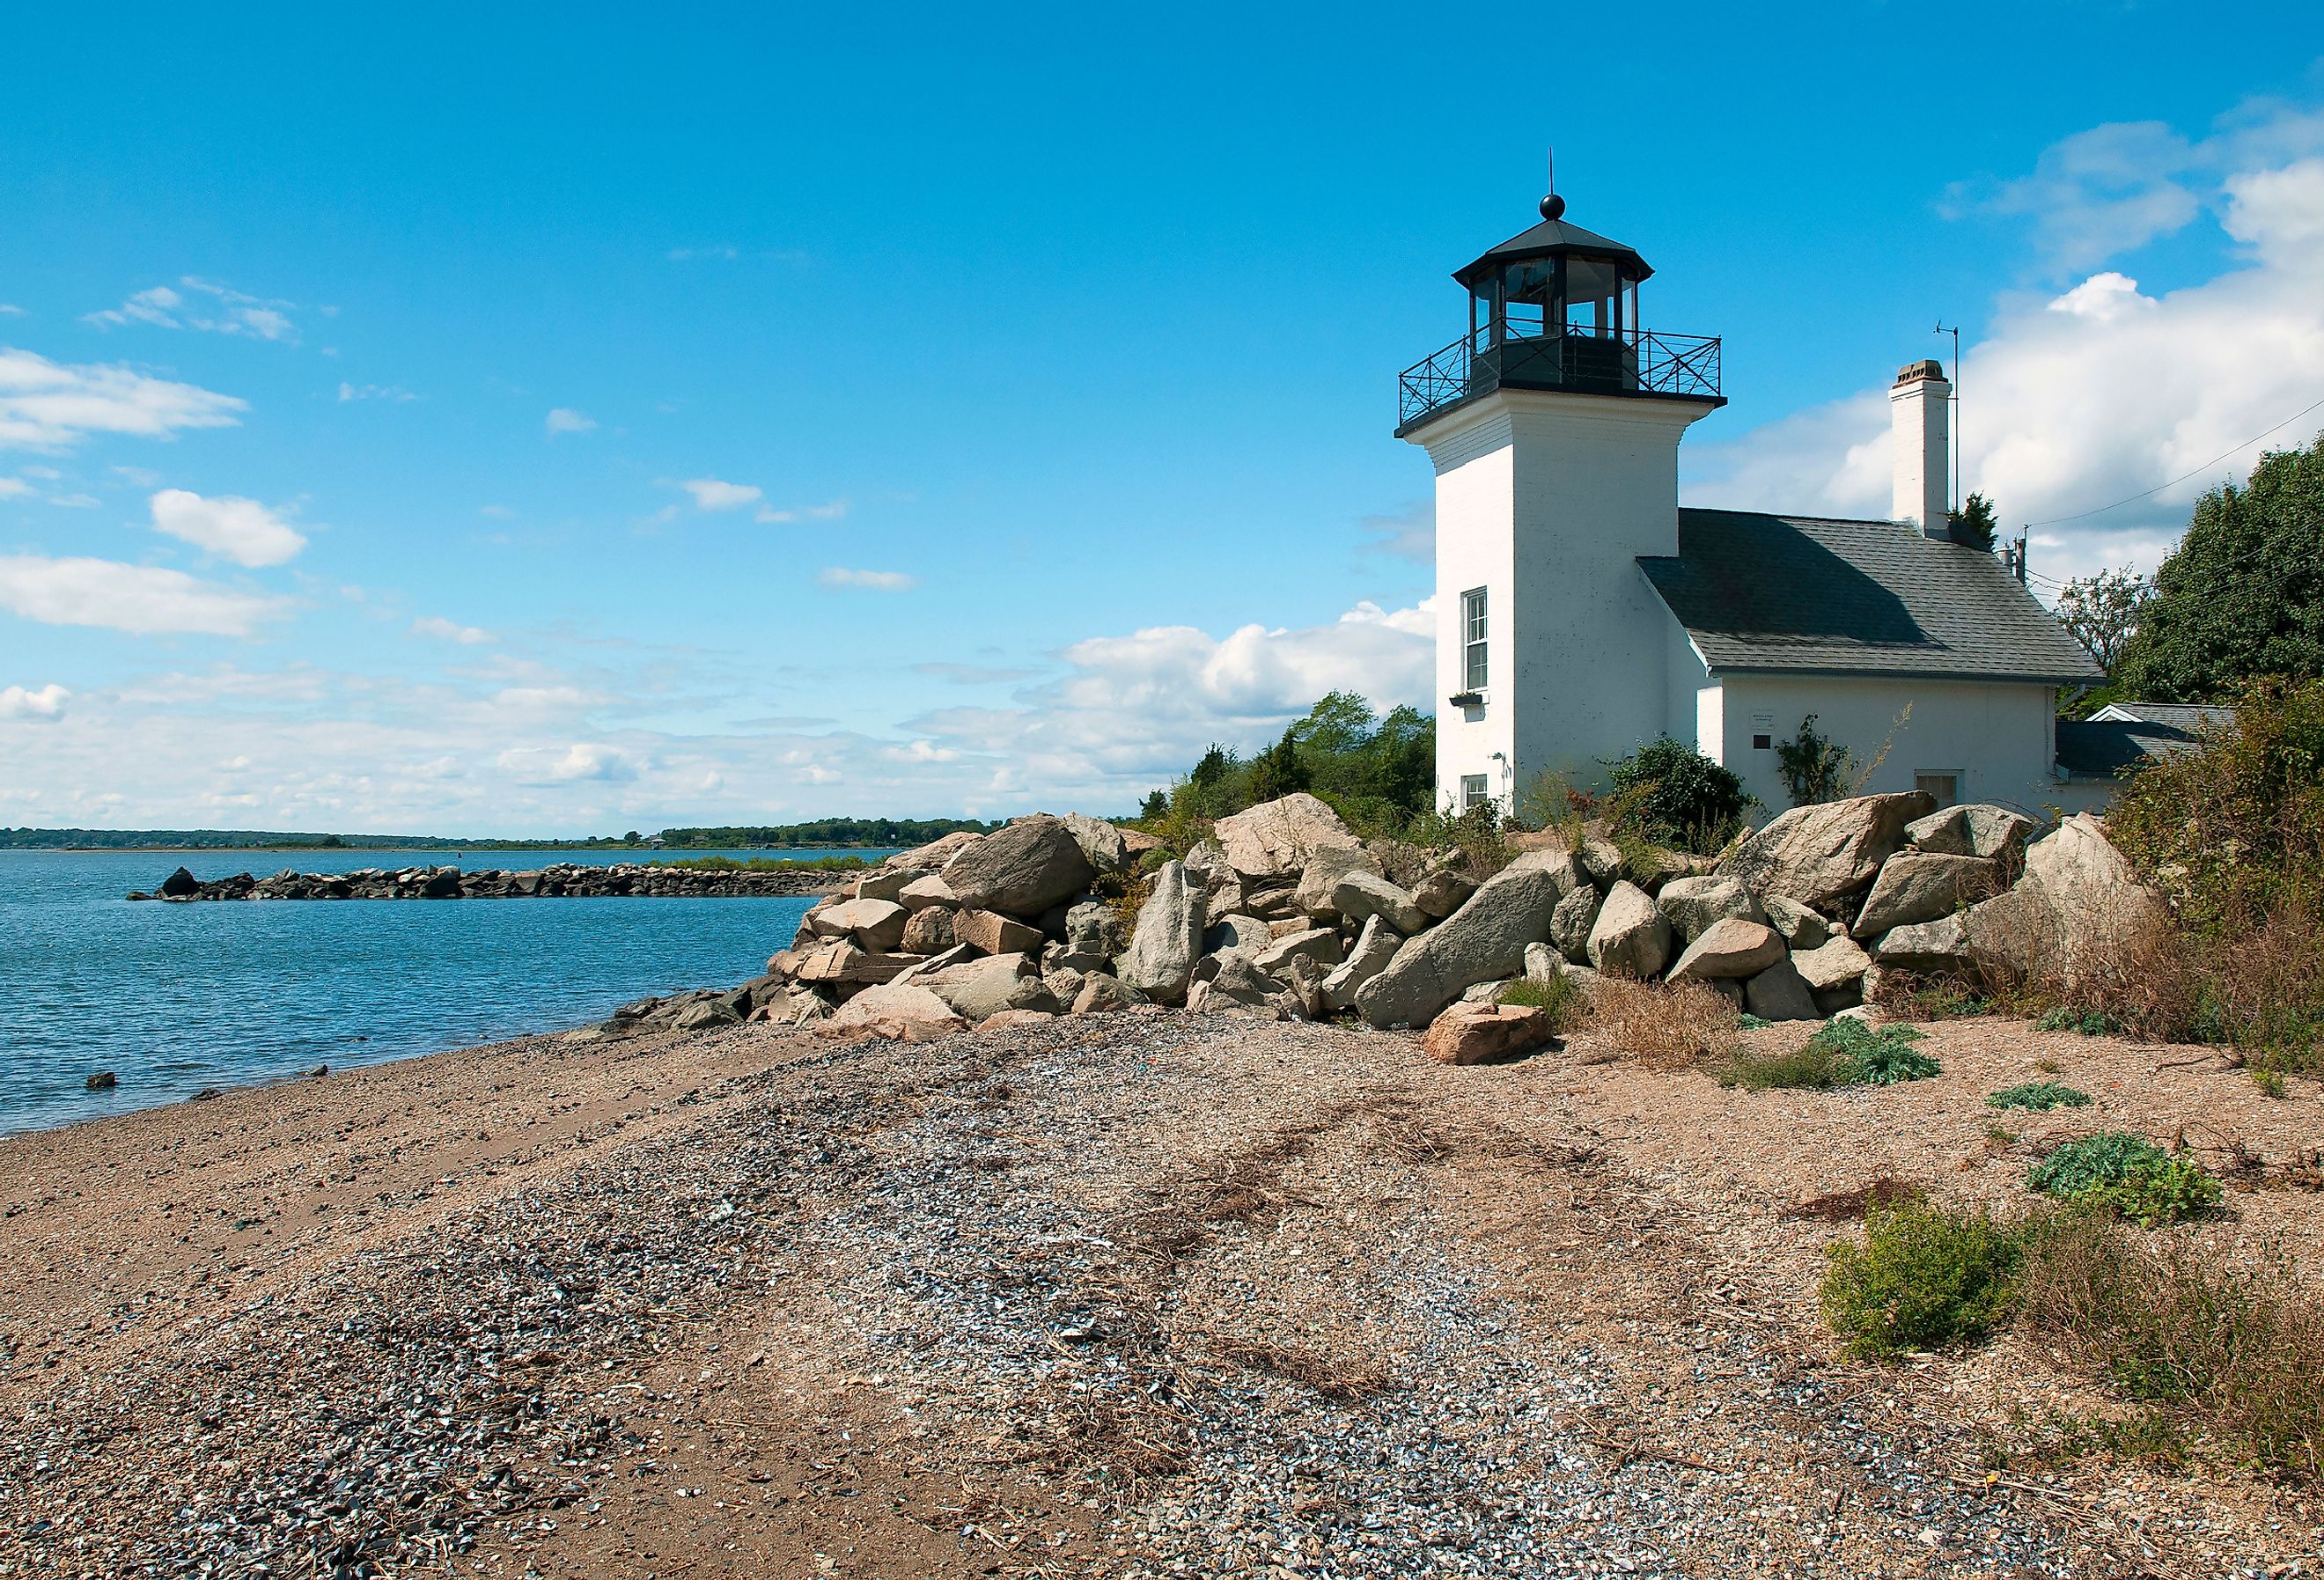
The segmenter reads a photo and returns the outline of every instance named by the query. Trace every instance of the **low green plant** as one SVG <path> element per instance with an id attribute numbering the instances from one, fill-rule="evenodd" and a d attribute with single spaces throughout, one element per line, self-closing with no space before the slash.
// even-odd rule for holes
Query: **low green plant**
<path id="1" fill-rule="evenodd" d="M 2052 1007 L 2043 1013 L 2035 1021 L 2035 1029 L 2043 1031 L 2071 1031 L 2092 1037 L 2116 1034 L 2124 1029 L 2100 1011 L 2078 1011 L 2063 1007 Z"/>
<path id="2" fill-rule="evenodd" d="M 1499 993 L 1499 1003 L 1544 1009 L 1550 1012 L 1553 1028 L 1563 1030 L 1576 1016 L 1580 1008 L 1580 995 L 1571 980 L 1560 972 L 1542 980 L 1529 976 L 1513 980 Z"/>
<path id="3" fill-rule="evenodd" d="M 1828 1022 L 1810 1039 L 1811 1046 L 1821 1045 L 1852 1062 L 1859 1073 L 1855 1078 L 1872 1085 L 1886 1086 L 1932 1076 L 1941 1072 L 1940 1064 L 1911 1045 L 1923 1039 L 1923 1034 L 1909 1025 L 1893 1024 L 1873 1029 L 1856 1018 L 1840 1018 Z"/>
<path id="4" fill-rule="evenodd" d="M 1766 1030 L 1776 1023 L 1756 1014 L 1746 1012 L 1738 1017 L 1738 1030 Z"/>
<path id="5" fill-rule="evenodd" d="M 2052 1076 L 2061 1073 L 2062 1066 L 2060 1061 L 2047 1057 L 2037 1060 L 2035 1067 L 2044 1074 Z"/>
<path id="6" fill-rule="evenodd" d="M 1941 1068 L 1937 1061 L 1910 1046 L 1923 1035 L 1910 1026 L 1892 1025 L 1875 1030 L 1850 1017 L 1829 1021 L 1799 1048 L 1785 1053 L 1757 1057 L 1738 1052 L 1715 1076 L 1722 1086 L 1757 1091 L 1778 1088 L 1825 1089 L 1859 1084 L 1884 1086 L 1937 1075 Z"/>
<path id="7" fill-rule="evenodd" d="M 2018 1133 L 2008 1130 L 2006 1126 L 1997 1123 L 1989 1125 L 1986 1133 L 1988 1141 L 2005 1147 L 2015 1144 L 2019 1138 Z"/>
<path id="8" fill-rule="evenodd" d="M 1832 1244 L 1820 1292 L 1824 1315 L 1851 1353 L 1862 1358 L 1881 1359 L 1983 1338 L 2009 1314 L 2022 1254 L 2022 1231 L 1983 1212 L 1961 1213 L 1908 1199 L 1868 1209 L 1866 1243 L 1841 1242 Z"/>
<path id="9" fill-rule="evenodd" d="M 2061 1107 L 2080 1107 L 2089 1105 L 2092 1100 L 2088 1094 L 2054 1081 L 2044 1080 L 2020 1084 L 1989 1094 L 1986 1101 L 1989 1106 L 1998 1109 L 2021 1109 L 2033 1112 L 2043 1112 Z"/>
<path id="10" fill-rule="evenodd" d="M 2264 1095 L 2279 1100 L 2284 1099 L 2288 1095 L 2283 1071 L 2255 1064 L 2250 1072 L 2253 1081 Z"/>
<path id="11" fill-rule="evenodd" d="M 2220 1183 L 2191 1158 L 2171 1156 L 2142 1137 L 2109 1131 L 2064 1142 L 2032 1168 L 2027 1177 L 2030 1187 L 2059 1199 L 2103 1210 L 2152 1229 L 2216 1207 L 2221 1197 Z"/>

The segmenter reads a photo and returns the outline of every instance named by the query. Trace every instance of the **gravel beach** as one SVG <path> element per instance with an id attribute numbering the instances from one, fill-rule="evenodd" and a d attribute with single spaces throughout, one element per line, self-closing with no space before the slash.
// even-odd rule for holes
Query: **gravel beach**
<path id="1" fill-rule="evenodd" d="M 2172 1065 L 2172 1052 L 1981 1020 L 1931 1028 L 1944 1076 L 1898 1089 L 1750 1095 L 1600 1057 L 1584 1039 L 1512 1066 L 1439 1068 L 1406 1036 L 1335 1027 L 1138 1012 L 1070 1019 L 918 1043 L 835 1042 L 753 1024 L 696 1036 L 535 1038 L 0 1141 L 0 1575 L 24 1575 L 869 1576 L 1003 1575 L 2278 1575 L 2319 1570 L 2317 1502 L 2212 1464 L 2171 1474 L 2094 1457 L 2034 1463 L 2012 1447 L 2043 1410 L 2092 1405 L 2018 1339 L 1886 1369 L 1840 1359 L 1814 1307 L 1823 1245 L 1851 1228 L 1798 1214 L 1803 1199 L 1895 1174 L 1960 1200 L 2022 1198 L 2024 1159 L 1994 1140 L 1982 1095 L 2051 1057 L 2100 1098 L 2061 1125 L 2139 1128 L 2250 1161 L 2219 1233 L 2279 1235 L 2317 1268 L 2317 1197 L 2297 1184 L 2316 1099 L 2269 1103 L 2240 1075 Z"/>

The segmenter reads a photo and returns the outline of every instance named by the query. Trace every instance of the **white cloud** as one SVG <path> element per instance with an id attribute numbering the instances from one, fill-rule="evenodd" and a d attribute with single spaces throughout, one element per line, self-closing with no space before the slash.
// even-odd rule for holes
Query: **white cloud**
<path id="1" fill-rule="evenodd" d="M 414 635 L 466 645 L 476 645 L 488 643 L 494 640 L 493 633 L 483 628 L 462 625 L 442 617 L 424 616 L 414 620 L 410 631 Z"/>
<path id="2" fill-rule="evenodd" d="M 667 254 L 669 260 L 674 262 L 702 261 L 733 261 L 740 257 L 739 249 L 732 245 L 714 245 L 700 247 L 678 247 L 670 249 Z"/>
<path id="3" fill-rule="evenodd" d="M 620 781 L 636 779 L 640 767 L 630 755 L 611 745 L 575 742 L 560 753 L 552 749 L 529 748 L 509 750 L 499 754 L 497 765 L 521 784 L 552 786 L 584 781 Z"/>
<path id="4" fill-rule="evenodd" d="M 755 518 L 758 522 L 770 523 L 788 523 L 805 521 L 824 521 L 842 519 L 846 516 L 852 507 L 850 500 L 841 497 L 820 504 L 783 508 L 766 507 L 759 511 Z"/>
<path id="5" fill-rule="evenodd" d="M 833 567 L 825 568 L 818 576 L 819 584 L 827 588 L 853 588 L 883 591 L 906 591 L 919 586 L 919 578 L 906 573 L 887 570 L 860 569 Z"/>
<path id="6" fill-rule="evenodd" d="M 32 485 L 20 478 L 0 477 L 0 499 L 29 496 L 33 493 Z"/>
<path id="7" fill-rule="evenodd" d="M 235 496 L 205 497 L 186 490 L 170 488 L 154 494 L 150 501 L 153 528 L 248 568 L 281 565 L 296 556 L 305 546 L 308 540 L 257 501 Z"/>
<path id="8" fill-rule="evenodd" d="M 235 426 L 247 402 L 189 384 L 150 377 L 122 365 L 60 365 L 31 352 L 0 346 L 0 447 L 63 449 L 91 434 L 110 433 L 167 439 L 181 430 Z"/>
<path id="9" fill-rule="evenodd" d="M 545 420 L 545 431 L 551 437 L 560 434 L 587 432 L 598 427 L 595 420 L 577 410 L 560 407 L 550 410 Z"/>
<path id="10" fill-rule="evenodd" d="M 369 400 L 377 400 L 398 403 L 408 402 L 418 399 L 413 393 L 396 385 L 355 384 L 343 381 L 337 387 L 337 401 L 342 403 Z"/>
<path id="11" fill-rule="evenodd" d="M 54 721 L 63 716 L 65 705 L 72 694 L 60 685 L 51 683 L 37 689 L 29 689 L 20 684 L 0 688 L 0 720 L 32 720 Z"/>
<path id="12" fill-rule="evenodd" d="M 295 303 L 260 298 L 190 275 L 179 281 L 185 291 L 163 284 L 134 293 L 118 307 L 84 314 L 84 321 L 109 328 L 138 323 L 156 327 L 244 337 L 296 345 L 297 328 L 285 311 Z"/>
<path id="13" fill-rule="evenodd" d="M 2034 572 L 2057 580 L 2116 563 L 2152 568 L 2183 529 L 2190 502 L 2214 485 L 2246 476 L 2264 448 L 2306 444 L 2324 424 L 2313 414 L 2255 445 L 2247 442 L 2324 395 L 2324 158 L 2309 156 L 2228 171 L 2218 180 L 2220 227 L 2240 255 L 2210 279 L 2152 295 L 2120 270 L 2097 270 L 2054 296 L 2004 300 L 1984 341 L 1964 347 L 1960 413 L 1965 487 L 1994 498 L 2006 529 L 2036 522 Z M 1885 387 L 1873 387 L 1689 454 L 1689 502 L 1878 518 L 1889 510 L 1891 464 Z M 2236 135 L 2221 147 L 2279 152 L 2291 134 L 2278 116 L 2272 136 Z M 2117 509 L 2099 509 L 2159 488 Z M 2080 235 L 2098 222 L 2074 217 Z M 1894 355 L 1866 359 L 1893 366 Z"/>
<path id="14" fill-rule="evenodd" d="M 0 301 L 0 317 L 9 317 L 24 316 L 25 310 L 20 306 Z"/>
<path id="15" fill-rule="evenodd" d="M 242 592 L 172 570 L 92 559 L 21 555 L 0 557 L 0 609 L 44 624 L 103 627 L 140 634 L 178 633 L 245 636 L 288 610 L 283 600 Z"/>
<path id="16" fill-rule="evenodd" d="M 692 496 L 697 509 L 707 512 L 729 510 L 757 503 L 763 498 L 762 489 L 754 485 L 735 484 L 710 478 L 683 481 L 678 485 Z"/>

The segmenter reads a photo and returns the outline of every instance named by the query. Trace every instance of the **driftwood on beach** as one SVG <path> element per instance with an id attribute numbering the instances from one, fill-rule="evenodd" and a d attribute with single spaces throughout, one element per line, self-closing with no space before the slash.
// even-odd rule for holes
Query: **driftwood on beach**
<path id="1" fill-rule="evenodd" d="M 805 896 L 824 894 L 839 882 L 831 872 L 812 867 L 696 868 L 637 864 L 594 865 L 562 864 L 526 872 L 489 869 L 465 872 L 454 866 L 356 870 L 343 873 L 303 873 L 289 869 L 262 879 L 246 873 L 210 881 L 198 880 L 183 866 L 170 875 L 154 893 L 131 892 L 132 901 L 344 900 L 426 900 L 580 897 L 669 897 L 710 898 Z"/>

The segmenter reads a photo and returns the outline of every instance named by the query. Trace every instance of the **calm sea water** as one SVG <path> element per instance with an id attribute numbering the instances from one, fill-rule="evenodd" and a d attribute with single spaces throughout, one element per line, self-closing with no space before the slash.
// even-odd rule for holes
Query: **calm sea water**
<path id="1" fill-rule="evenodd" d="M 180 1100 L 198 1089 L 284 1078 L 322 1063 L 339 1067 L 584 1024 L 632 998 L 748 979 L 790 938 L 809 900 L 565 898 L 529 901 L 127 903 L 130 889 L 152 891 L 180 863 L 205 880 L 237 873 L 409 866 L 532 868 L 562 861 L 599 864 L 636 859 L 632 852 L 0 852 L 0 1134 Z M 119 1076 L 114 1091 L 86 1091 L 87 1076 L 107 1069 Z"/>

